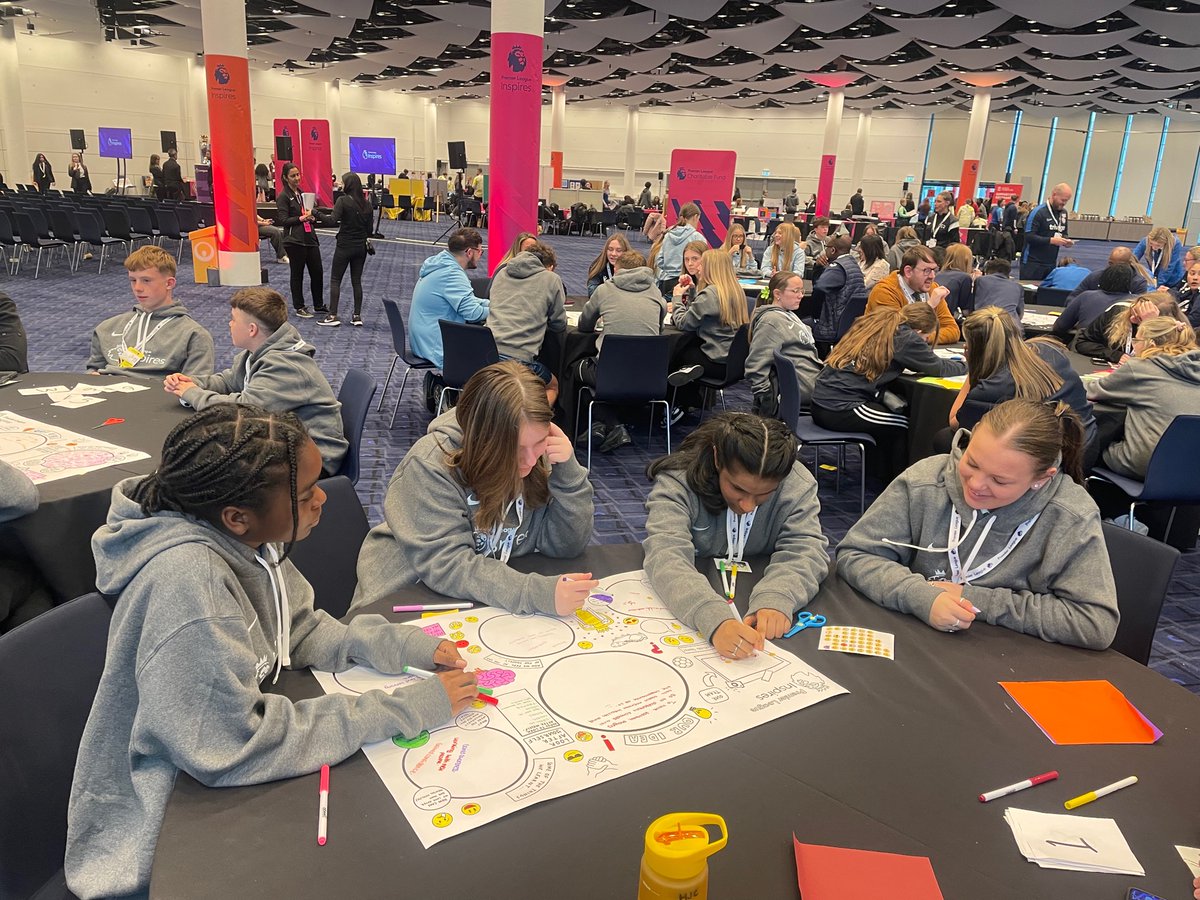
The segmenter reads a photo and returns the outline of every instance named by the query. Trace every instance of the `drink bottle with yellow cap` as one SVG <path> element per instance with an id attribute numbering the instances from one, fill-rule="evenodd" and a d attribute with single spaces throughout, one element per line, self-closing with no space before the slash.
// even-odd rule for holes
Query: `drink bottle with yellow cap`
<path id="1" fill-rule="evenodd" d="M 654 821 L 645 832 L 645 849 L 640 868 L 638 900 L 705 900 L 708 896 L 708 857 L 726 846 L 728 835 L 723 817 L 708 813 L 685 812 L 666 815 Z M 719 839 L 713 840 L 706 826 L 715 826 L 720 832 Z"/>

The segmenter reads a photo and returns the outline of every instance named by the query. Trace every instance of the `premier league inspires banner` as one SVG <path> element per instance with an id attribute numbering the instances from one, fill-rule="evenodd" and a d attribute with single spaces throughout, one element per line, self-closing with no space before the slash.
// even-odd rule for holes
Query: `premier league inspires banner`
<path id="1" fill-rule="evenodd" d="M 665 211 L 668 227 L 674 224 L 683 205 L 696 202 L 700 209 L 701 216 L 698 228 L 710 246 L 717 246 L 724 241 L 730 219 L 730 205 L 734 184 L 736 152 L 713 150 L 688 150 L 676 149 L 671 157 L 669 192 L 670 204 Z"/>

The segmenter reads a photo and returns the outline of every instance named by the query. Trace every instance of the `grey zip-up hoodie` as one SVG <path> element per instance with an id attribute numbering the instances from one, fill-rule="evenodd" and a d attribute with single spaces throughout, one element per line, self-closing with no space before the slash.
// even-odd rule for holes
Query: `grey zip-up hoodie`
<path id="1" fill-rule="evenodd" d="M 1006 507 L 978 513 L 966 504 L 956 467 L 964 451 L 955 443 L 954 453 L 921 459 L 892 482 L 851 529 L 837 549 L 837 569 L 842 578 L 877 604 L 928 620 L 930 610 L 941 589 L 929 581 L 950 581 L 948 534 L 952 508 L 961 517 L 959 554 L 964 566 L 983 535 L 975 566 L 1001 552 L 1020 524 L 1038 514 L 1038 520 L 1007 557 L 994 568 L 963 587 L 962 595 L 981 611 L 976 621 L 999 625 L 1050 641 L 1093 649 L 1107 649 L 1115 635 L 1119 617 L 1116 592 L 1097 507 L 1086 491 L 1061 472 Z M 929 548 L 917 551 L 901 544 Z"/>
<path id="2" fill-rule="evenodd" d="M 692 241 L 704 241 L 702 235 L 690 224 L 679 222 L 664 233 L 662 243 L 653 262 L 659 280 L 666 280 L 678 277 L 682 273 L 684 248 Z"/>
<path id="3" fill-rule="evenodd" d="M 492 330 L 500 355 L 531 362 L 539 353 L 547 331 L 560 333 L 566 330 L 565 291 L 562 280 L 557 274 L 546 269 L 539 258 L 527 251 L 513 257 L 502 270 L 497 272 L 490 289 L 488 327 Z"/>
<path id="4" fill-rule="evenodd" d="M 672 313 L 672 323 L 681 331 L 693 331 L 698 334 L 704 354 L 715 363 L 722 364 L 726 362 L 736 330 L 725 325 L 721 320 L 721 313 L 718 289 L 716 285 L 709 285 L 699 292 L 687 306 L 677 306 Z"/>
<path id="5" fill-rule="evenodd" d="M 696 570 L 695 557 L 727 557 L 729 548 L 726 510 L 711 514 L 688 486 L 684 471 L 671 470 L 658 473 L 648 497 L 644 566 L 650 580 L 668 608 L 678 619 L 710 640 L 717 627 L 733 615 L 727 600 L 714 591 L 705 575 Z M 746 556 L 770 554 L 770 561 L 748 598 L 748 612 L 770 607 L 790 617 L 812 599 L 829 569 L 828 545 L 818 518 L 820 508 L 815 480 L 802 465 L 795 465 L 768 500 L 757 508 L 744 551 Z"/>
<path id="6" fill-rule="evenodd" d="M 769 390 L 774 351 L 779 350 L 794 363 L 803 401 L 809 401 L 817 377 L 823 365 L 817 355 L 812 331 L 793 313 L 773 304 L 755 309 L 750 328 L 750 347 L 745 366 L 745 376 L 749 380 L 753 394 Z"/>
<path id="7" fill-rule="evenodd" d="M 259 687 L 280 665 L 338 672 L 363 662 L 387 673 L 399 673 L 405 663 L 431 669 L 438 640 L 414 627 L 387 623 L 382 616 L 361 616 L 348 626 L 313 608 L 313 590 L 290 561 L 271 563 L 273 547 L 254 550 L 207 524 L 175 512 L 146 516 L 128 495 L 137 477 L 116 484 L 107 521 L 92 537 L 99 591 L 120 595 L 110 627 L 105 667 L 79 750 L 69 806 L 65 873 L 68 887 L 81 898 L 146 896 L 161 821 L 178 773 L 183 770 L 208 787 L 257 784 L 319 771 L 322 764 L 337 764 L 367 743 L 435 728 L 448 720 L 452 709 L 439 681 L 430 679 L 389 694 L 378 690 L 355 696 L 336 694 L 296 702 Z"/>
<path id="8" fill-rule="evenodd" d="M 617 271 L 611 279 L 598 286 L 582 310 L 578 324 L 579 332 L 594 332 L 598 318 L 604 317 L 604 333 L 639 336 L 654 336 L 660 334 L 667 304 L 658 289 L 652 270 L 645 266 L 630 269 Z M 597 349 L 602 349 L 604 334 L 597 338 Z"/>
<path id="9" fill-rule="evenodd" d="M 557 577 L 515 571 L 488 553 L 489 533 L 477 530 L 474 524 L 475 495 L 446 463 L 446 455 L 462 446 L 462 431 L 454 409 L 434 420 L 397 467 L 384 500 L 385 521 L 370 531 L 358 558 L 358 584 L 351 609 L 361 607 L 419 581 L 435 591 L 455 599 L 467 599 L 515 612 L 555 614 L 554 599 Z M 593 491 L 586 472 L 574 457 L 552 466 L 549 482 L 552 497 L 546 508 L 526 509 L 519 520 L 514 506 L 508 509 L 497 545 L 512 535 L 512 558 L 538 552 L 548 557 L 571 558 L 581 553 L 591 537 L 594 517 Z"/>
<path id="10" fill-rule="evenodd" d="M 194 377 L 211 375 L 214 367 L 214 342 L 208 331 L 191 317 L 183 304 L 173 303 L 148 313 L 135 306 L 131 311 L 106 319 L 97 326 L 92 335 L 87 370 L 110 374 L 134 374 L 160 377 L 179 372 Z M 120 354 L 128 347 L 135 347 L 144 355 L 133 367 L 125 368 L 120 366 Z"/>
<path id="11" fill-rule="evenodd" d="M 324 469 L 328 472 L 336 472 L 349 447 L 343 430 L 340 404 L 326 378 L 315 361 L 315 347 L 305 341 L 293 325 L 285 322 L 255 351 L 244 350 L 238 353 L 230 369 L 206 377 L 194 378 L 198 386 L 185 391 L 181 399 L 198 411 L 218 402 L 244 403 L 258 406 L 272 412 L 293 412 L 301 419 L 321 454 Z"/>
<path id="12" fill-rule="evenodd" d="M 1152 454 L 1161 437 L 1177 415 L 1200 415 L 1200 349 L 1176 356 L 1158 354 L 1144 359 L 1132 358 L 1109 375 L 1090 383 L 1087 388 L 1088 398 L 1097 404 L 1127 410 L 1123 440 L 1110 445 L 1103 452 L 1104 463 L 1115 471 L 1136 478 L 1144 478 Z"/>

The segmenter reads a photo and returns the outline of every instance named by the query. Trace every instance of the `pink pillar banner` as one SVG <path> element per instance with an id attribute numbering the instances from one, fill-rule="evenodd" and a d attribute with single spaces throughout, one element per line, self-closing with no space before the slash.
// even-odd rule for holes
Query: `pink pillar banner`
<path id="1" fill-rule="evenodd" d="M 299 119 L 280 119 L 276 118 L 273 124 L 273 134 L 274 138 L 287 137 L 291 139 L 293 143 L 292 160 L 285 160 L 276 158 L 275 177 L 275 186 L 277 194 L 283 187 L 283 169 L 284 163 L 294 161 L 299 165 L 299 138 L 300 130 Z M 275 154 L 275 144 L 273 140 L 270 153 Z"/>
<path id="2" fill-rule="evenodd" d="M 536 233 L 540 151 L 543 38 L 539 35 L 509 32 L 493 32 L 491 37 L 490 148 L 488 204 L 489 274 L 493 273 L 501 258 L 518 233 L 525 231 Z"/>
<path id="3" fill-rule="evenodd" d="M 734 174 L 736 163 L 736 152 L 724 150 L 699 150 L 677 149 L 672 152 L 670 167 L 671 176 L 669 188 L 670 205 L 665 211 L 668 227 L 674 224 L 683 205 L 693 202 L 699 206 L 701 215 L 698 228 L 705 239 L 711 246 L 717 246 L 724 241 L 730 219 L 730 206 L 734 185 Z"/>
<path id="4" fill-rule="evenodd" d="M 300 146 L 300 161 L 303 191 L 317 194 L 319 204 L 330 208 L 333 203 L 331 146 L 328 120 L 305 119 L 300 122 L 301 141 Z"/>
<path id="5" fill-rule="evenodd" d="M 979 159 L 965 159 L 961 170 L 958 202 L 959 206 L 974 199 L 978 181 Z"/>
<path id="6" fill-rule="evenodd" d="M 256 219 L 255 191 L 248 63 L 245 57 L 207 54 L 205 60 L 210 132 L 211 136 L 213 197 L 219 250 L 229 252 L 257 252 L 259 241 Z"/>
<path id="7" fill-rule="evenodd" d="M 820 166 L 816 206 L 816 215 L 829 216 L 836 163 L 836 155 L 822 155 Z"/>

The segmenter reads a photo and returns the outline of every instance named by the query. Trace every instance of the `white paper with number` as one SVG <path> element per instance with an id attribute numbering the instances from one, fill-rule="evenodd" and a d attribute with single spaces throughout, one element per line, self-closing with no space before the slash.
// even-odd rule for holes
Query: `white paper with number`
<path id="1" fill-rule="evenodd" d="M 1128 845 L 1115 820 L 1063 814 L 1050 814 L 1009 807 L 1003 816 L 1011 829 L 1019 849 L 1028 860 L 1042 867 L 1077 871 L 1144 876 L 1145 872 Z"/>

